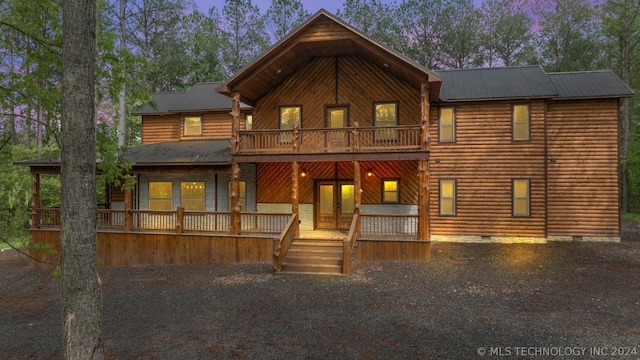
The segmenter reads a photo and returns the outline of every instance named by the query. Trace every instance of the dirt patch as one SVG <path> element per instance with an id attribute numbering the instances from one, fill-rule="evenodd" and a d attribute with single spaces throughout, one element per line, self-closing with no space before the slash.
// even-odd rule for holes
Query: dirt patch
<path id="1" fill-rule="evenodd" d="M 629 355 L 622 359 L 638 359 L 640 350 L 640 225 L 623 221 L 622 243 L 476 244 L 435 243 L 432 247 L 432 261 L 428 263 L 404 262 L 356 262 L 353 277 L 319 277 L 273 276 L 270 264 L 191 266 L 153 266 L 100 268 L 105 313 L 104 342 L 107 359 L 207 359 L 211 358 L 264 359 L 315 359 L 346 358 L 373 359 L 406 358 L 445 359 L 496 358 L 508 353 L 514 356 L 525 347 L 552 354 L 573 349 L 580 352 L 567 358 L 604 358 L 599 354 L 622 350 Z M 62 359 L 60 280 L 52 279 L 51 270 L 28 267 L 26 259 L 13 251 L 0 252 L 0 357 L 11 359 Z"/>

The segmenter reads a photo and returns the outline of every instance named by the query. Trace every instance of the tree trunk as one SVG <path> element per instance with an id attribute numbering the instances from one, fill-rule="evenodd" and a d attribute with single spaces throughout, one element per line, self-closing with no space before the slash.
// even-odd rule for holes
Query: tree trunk
<path id="1" fill-rule="evenodd" d="M 94 95 L 96 43 L 96 0 L 65 0 L 63 4 L 62 117 L 61 182 L 62 186 L 61 209 L 62 287 L 64 346 L 65 359 L 103 359 L 102 334 L 103 326 L 101 288 L 97 272 L 96 255 L 97 238 L 96 233 L 96 141 Z"/>
<path id="2" fill-rule="evenodd" d="M 118 146 L 121 147 L 125 146 L 126 142 L 126 84 L 124 80 L 125 76 L 125 71 L 123 67 L 120 76 L 121 76 L 120 81 L 122 82 L 119 97 L 119 108 L 118 137 Z M 120 37 L 119 44 L 121 55 L 126 47 L 125 20 L 126 0 L 120 0 L 120 15 L 119 19 L 120 27 Z"/>

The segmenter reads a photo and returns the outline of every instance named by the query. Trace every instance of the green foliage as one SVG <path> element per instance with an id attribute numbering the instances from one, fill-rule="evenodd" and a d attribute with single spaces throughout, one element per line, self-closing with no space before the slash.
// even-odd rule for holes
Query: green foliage
<path id="1" fill-rule="evenodd" d="M 99 160 L 97 165 L 98 175 L 96 180 L 99 197 L 98 202 L 105 202 L 103 191 L 108 184 L 121 189 L 132 189 L 135 184 L 135 176 L 129 174 L 133 164 L 120 156 L 123 150 L 118 147 L 116 131 L 115 127 L 110 126 L 104 123 L 98 124 L 97 135 L 97 156 Z"/>
<path id="2" fill-rule="evenodd" d="M 267 49 L 269 44 L 268 37 L 265 28 L 263 16 L 260 13 L 258 7 L 253 5 L 251 0 L 225 0 L 225 5 L 223 11 L 221 26 L 223 45 L 221 50 L 225 73 L 225 75 L 229 77 L 234 74 Z"/>
<path id="3" fill-rule="evenodd" d="M 303 4 L 298 0 L 272 0 L 271 4 L 266 13 L 265 20 L 266 26 L 271 32 L 272 38 L 274 43 L 282 39 L 296 27 L 301 24 L 309 18 L 311 14 L 305 10 Z M 348 2 L 353 0 L 347 0 Z"/>
<path id="4" fill-rule="evenodd" d="M 53 248 L 52 244 L 48 243 L 34 242 L 29 245 L 29 250 L 38 253 L 52 255 L 57 253 L 57 251 Z"/>

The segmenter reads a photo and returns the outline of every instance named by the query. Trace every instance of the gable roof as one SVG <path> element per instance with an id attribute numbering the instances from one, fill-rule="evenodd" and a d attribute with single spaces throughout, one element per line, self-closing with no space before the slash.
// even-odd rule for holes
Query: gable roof
<path id="1" fill-rule="evenodd" d="M 610 70 L 604 70 L 602 71 L 594 71 L 574 72 L 552 73 L 547 74 L 550 80 L 558 91 L 560 98 L 600 98 L 623 97 L 629 97 L 634 95 L 634 91 Z"/>
<path id="2" fill-rule="evenodd" d="M 320 57 L 361 56 L 385 71 L 419 89 L 421 83 L 429 81 L 432 99 L 436 101 L 440 84 L 440 80 L 437 74 L 363 34 L 358 30 L 323 9 L 321 9 L 306 21 L 260 56 L 221 85 L 218 91 L 230 97 L 236 92 L 240 92 L 243 103 L 252 104 L 299 70 L 315 58 Z"/>
<path id="3" fill-rule="evenodd" d="M 485 68 L 437 71 L 443 81 L 440 96 L 441 101 L 502 99 L 525 98 L 551 98 L 559 94 L 540 66 L 524 66 L 522 67 Z"/>
<path id="4" fill-rule="evenodd" d="M 232 100 L 228 97 L 219 94 L 216 90 L 222 83 L 220 82 L 203 82 L 194 84 L 187 92 L 167 92 L 154 94 L 152 97 L 153 106 L 148 104 L 137 110 L 132 111 L 132 115 L 160 115 L 172 113 L 206 111 L 217 111 L 230 110 L 232 107 Z M 241 108 L 251 108 L 245 104 L 241 104 Z"/>
<path id="5" fill-rule="evenodd" d="M 134 163 L 135 166 L 154 165 L 229 165 L 233 162 L 228 138 L 221 140 L 192 140 L 164 142 L 134 146 L 128 148 L 123 156 L 123 158 Z"/>

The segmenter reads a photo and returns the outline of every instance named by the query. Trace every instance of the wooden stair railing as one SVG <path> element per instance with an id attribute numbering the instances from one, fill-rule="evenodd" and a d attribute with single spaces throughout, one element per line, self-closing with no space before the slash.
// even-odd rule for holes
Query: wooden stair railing
<path id="1" fill-rule="evenodd" d="M 273 268 L 276 273 L 282 270 L 282 264 L 283 260 L 292 244 L 293 240 L 295 236 L 295 231 L 298 219 L 297 214 L 293 214 L 290 219 L 285 228 L 281 234 L 279 238 L 274 238 L 273 249 Z"/>
<path id="2" fill-rule="evenodd" d="M 355 211 L 352 221 L 349 232 L 347 238 L 343 242 L 343 275 L 350 275 L 352 270 L 352 260 L 355 247 L 358 235 L 359 235 L 360 221 L 359 213 Z"/>

